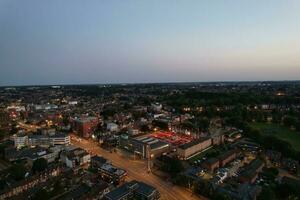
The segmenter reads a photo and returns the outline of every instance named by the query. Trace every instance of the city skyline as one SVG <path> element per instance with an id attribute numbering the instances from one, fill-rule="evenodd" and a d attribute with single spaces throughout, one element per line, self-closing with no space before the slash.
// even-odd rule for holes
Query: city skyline
<path id="1" fill-rule="evenodd" d="M 79 1 L 31 1 L 2 0 L 0 4 L 0 64 L 1 68 L 0 79 L 0 86 L 13 85 L 36 85 L 131 83 L 184 82 L 237 81 L 257 81 L 300 80 L 300 40 L 298 36 L 300 32 L 300 2 L 291 0 L 287 1 L 220 1 L 216 2 L 206 1 L 150 1 L 91 1 L 87 2 Z"/>

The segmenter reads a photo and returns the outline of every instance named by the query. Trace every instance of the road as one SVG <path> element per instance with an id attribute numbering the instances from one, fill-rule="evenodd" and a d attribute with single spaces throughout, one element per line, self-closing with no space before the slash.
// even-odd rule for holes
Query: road
<path id="1" fill-rule="evenodd" d="M 128 173 L 128 180 L 135 180 L 142 181 L 157 188 L 161 195 L 161 200 L 201 200 L 205 199 L 192 194 L 190 191 L 185 188 L 176 186 L 171 183 L 161 179 L 157 176 L 147 172 L 146 162 L 142 160 L 133 160 L 125 156 L 120 153 L 111 153 L 101 148 L 94 142 L 80 138 L 79 140 L 75 135 L 71 135 L 71 141 L 72 145 L 80 147 L 86 150 L 92 154 L 94 154 L 105 157 L 111 161 L 113 165 L 125 169 Z"/>
<path id="2" fill-rule="evenodd" d="M 32 132 L 36 132 L 37 129 L 41 127 L 34 125 L 26 124 L 22 122 L 19 122 L 18 124 L 20 128 L 26 129 L 28 131 Z"/>

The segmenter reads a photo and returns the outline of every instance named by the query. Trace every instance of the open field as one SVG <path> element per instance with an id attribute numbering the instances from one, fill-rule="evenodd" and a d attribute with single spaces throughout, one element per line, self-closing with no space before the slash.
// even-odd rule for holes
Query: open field
<path id="1" fill-rule="evenodd" d="M 264 123 L 251 123 L 251 126 L 260 130 L 261 130 L 263 135 L 271 135 L 290 143 L 295 150 L 300 151 L 300 132 L 295 131 L 278 124 Z"/>

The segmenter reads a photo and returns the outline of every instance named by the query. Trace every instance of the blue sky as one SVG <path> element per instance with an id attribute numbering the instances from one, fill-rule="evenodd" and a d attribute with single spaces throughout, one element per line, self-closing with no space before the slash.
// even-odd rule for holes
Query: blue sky
<path id="1" fill-rule="evenodd" d="M 294 0 L 160 0 L 118 0 L 79 0 L 0 0 L 0 85 L 62 84 L 93 83 L 122 83 L 155 82 L 208 81 L 254 80 L 291 80 L 300 79 L 300 1 Z"/>

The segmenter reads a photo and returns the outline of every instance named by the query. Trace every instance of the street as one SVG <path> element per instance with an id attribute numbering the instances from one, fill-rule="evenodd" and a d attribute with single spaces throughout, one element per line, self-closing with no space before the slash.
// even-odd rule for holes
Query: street
<path id="1" fill-rule="evenodd" d="M 94 142 L 80 138 L 79 140 L 75 135 L 71 135 L 71 144 L 82 148 L 86 150 L 92 154 L 94 154 L 105 157 L 111 161 L 113 165 L 125 169 L 128 173 L 128 180 L 135 180 L 144 182 L 157 188 L 161 195 L 161 200 L 200 200 L 205 198 L 200 198 L 193 194 L 185 188 L 177 186 L 175 186 L 171 183 L 164 180 L 152 174 L 147 172 L 147 168 L 146 161 L 142 160 L 133 160 L 119 153 L 111 153 L 101 148 Z"/>

